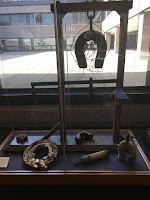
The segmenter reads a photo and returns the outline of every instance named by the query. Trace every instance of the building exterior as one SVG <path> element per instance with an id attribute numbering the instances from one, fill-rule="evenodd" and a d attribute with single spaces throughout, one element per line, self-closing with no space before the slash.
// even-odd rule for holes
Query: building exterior
<path id="1" fill-rule="evenodd" d="M 129 11 L 128 24 L 128 33 L 127 46 L 127 50 L 134 50 L 135 61 L 135 65 L 134 72 L 138 71 L 139 72 L 143 72 L 145 67 L 146 69 L 146 78 L 145 85 L 148 86 L 150 85 L 150 77 L 149 73 L 150 69 L 150 29 L 149 25 L 150 19 L 150 1 L 148 0 L 133 0 L 133 8 Z M 111 12 L 105 19 L 102 23 L 102 28 L 104 32 L 109 33 L 105 36 L 107 36 L 107 44 L 111 43 L 111 40 L 114 39 L 114 45 L 113 43 L 114 49 L 114 54 L 118 53 L 119 41 L 120 19 L 119 15 L 115 12 Z"/>
<path id="2" fill-rule="evenodd" d="M 22 51 L 29 50 L 43 49 L 44 50 L 48 49 L 51 50 L 55 50 L 55 44 L 54 21 L 54 15 L 51 11 L 50 7 L 50 3 L 54 1 L 50 0 L 48 1 L 12 1 L 0 2 L 0 32 L 1 46 L 5 51 L 16 50 Z M 74 31 L 68 32 L 68 36 L 74 35 L 84 27 L 88 23 L 88 19 L 86 13 L 69 13 L 64 20 L 64 25 L 66 22 L 68 26 L 74 25 Z M 101 22 L 104 17 L 102 14 L 97 13 L 95 22 Z"/>
<path id="3" fill-rule="evenodd" d="M 148 25 L 150 18 L 150 1 L 146 0 L 133 0 L 133 8 L 129 11 L 128 28 L 128 40 L 133 43 L 131 45 L 127 43 L 127 49 L 129 45 L 130 50 L 132 48 L 136 50 L 137 49 L 139 56 L 144 56 L 148 57 L 150 39 L 149 30 L 150 32 Z M 104 31 L 105 32 L 109 33 L 108 32 L 113 35 L 114 35 L 115 39 L 115 50 L 116 54 L 118 52 L 119 36 L 119 26 L 120 22 L 119 15 L 115 12 L 111 12 L 105 19 L 102 24 L 102 27 Z M 131 41 L 130 38 L 130 37 L 132 37 Z M 136 42 L 136 46 L 135 44 Z"/>
<path id="4" fill-rule="evenodd" d="M 9 50 L 18 50 L 22 51 L 26 50 L 45 49 L 55 49 L 54 21 L 54 17 L 50 10 L 50 4 L 54 2 L 52 0 L 40 1 L 16 1 L 0 0 L 0 35 L 1 45 L 2 49 Z M 128 42 L 127 47 L 130 49 L 137 49 L 139 56 L 148 56 L 149 48 L 149 30 L 148 26 L 150 14 L 150 2 L 147 0 L 133 0 L 133 8 L 130 10 L 129 15 Z M 102 23 L 102 28 L 104 32 L 111 33 L 111 38 L 106 34 L 108 44 L 115 37 L 113 45 L 116 53 L 118 52 L 119 36 L 119 15 L 115 12 L 98 12 L 96 18 L 95 22 Z M 68 36 L 71 36 L 71 34 L 75 34 L 84 27 L 84 25 L 89 22 L 85 13 L 69 13 L 66 20 L 66 24 L 71 26 L 73 24 L 75 27 L 73 32 L 68 32 Z M 71 2 L 80 2 L 82 1 L 76 0 Z M 141 51 L 145 53 L 141 55 Z M 63 2 L 68 2 L 70 1 L 62 1 Z"/>

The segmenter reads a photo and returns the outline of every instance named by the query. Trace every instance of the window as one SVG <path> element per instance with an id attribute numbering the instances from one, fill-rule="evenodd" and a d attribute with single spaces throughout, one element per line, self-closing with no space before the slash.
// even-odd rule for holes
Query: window
<path id="1" fill-rule="evenodd" d="M 26 14 L 14 14 L 12 15 L 11 16 L 11 22 L 12 26 L 22 26 L 30 24 L 29 23 L 28 18 Z"/>
<path id="2" fill-rule="evenodd" d="M 4 15 L 0 15 L 0 26 L 18 26 L 35 25 L 53 25 L 54 23 L 54 18 L 52 13 L 27 13 L 25 14 L 12 14 Z"/>
<path id="3" fill-rule="evenodd" d="M 39 13 L 35 13 L 34 16 L 35 24 L 37 25 L 41 25 L 42 23 L 41 14 Z"/>
<path id="4" fill-rule="evenodd" d="M 10 15 L 0 15 L 0 26 L 9 26 L 11 24 Z"/>
<path id="5" fill-rule="evenodd" d="M 34 25 L 34 14 L 27 14 L 28 24 L 30 25 Z"/>
<path id="6" fill-rule="evenodd" d="M 111 35 L 110 38 L 110 49 L 113 50 L 114 48 L 114 35 Z"/>
<path id="7" fill-rule="evenodd" d="M 127 44 L 127 49 L 134 50 L 136 50 L 137 46 L 137 39 L 138 31 L 132 31 L 134 32 L 130 32 L 128 33 Z"/>
<path id="8" fill-rule="evenodd" d="M 41 13 L 41 24 L 43 25 L 47 25 L 54 24 L 54 18 L 52 13 Z"/>
<path id="9" fill-rule="evenodd" d="M 9 55 L 10 51 L 18 51 L 18 55 L 24 53 L 21 51 L 35 51 L 34 53 L 36 54 L 38 50 L 41 51 L 51 50 L 52 51 L 56 50 L 55 42 L 54 19 L 53 13 L 43 11 L 43 13 L 39 3 L 39 12 L 35 13 L 14 13 L 8 12 L 8 14 L 0 14 L 0 23 L 1 29 L 0 33 L 1 37 L 1 48 L 5 51 L 9 51 L 9 52 L 6 56 L 10 61 L 11 54 L 9 58 Z M 128 23 L 128 33 L 126 61 L 126 66 L 125 73 L 137 69 L 137 72 L 143 71 L 145 74 L 149 68 L 149 47 L 150 49 L 149 40 L 149 31 L 148 27 L 149 21 L 149 8 L 141 13 L 129 18 Z M 101 32 L 101 27 L 103 33 L 107 39 L 108 44 L 109 47 L 102 71 L 102 75 L 107 74 L 107 77 L 111 72 L 113 77 L 116 77 L 117 67 L 118 52 L 119 36 L 119 21 L 117 17 L 117 13 L 111 12 L 110 16 L 106 18 L 106 12 L 95 12 L 95 16 L 92 23 L 99 23 L 98 26 L 93 25 L 93 29 Z M 72 67 L 70 71 L 74 73 L 82 70 L 80 68 L 79 70 L 74 53 L 74 48 L 75 42 L 78 36 L 84 31 L 89 29 L 89 20 L 87 17 L 87 12 L 70 12 L 72 13 L 67 13 L 63 19 L 66 25 L 64 29 L 64 51 L 68 50 L 68 57 Z M 146 75 L 143 80 L 130 82 L 125 78 L 125 85 L 130 83 L 134 85 L 145 85 Z M 89 73 L 86 73 L 86 76 L 90 74 L 96 76 L 95 71 L 93 72 L 91 67 Z M 22 62 L 20 61 L 18 65 L 16 63 L 15 67 L 17 66 L 21 67 Z M 8 87 L 12 86 L 10 79 L 8 82 Z M 20 84 L 17 83 L 13 85 L 16 87 L 20 87 Z M 138 55 L 139 62 L 135 59 L 135 55 Z M 53 56 L 53 52 L 49 52 L 49 57 Z M 41 60 L 45 58 L 41 52 Z M 42 65 L 42 62 L 39 61 L 37 65 Z M 144 21 L 141 23 L 139 23 L 139 19 Z M 134 61 L 137 65 L 137 67 L 133 65 Z M 26 87 L 32 87 L 28 83 Z M 36 56 L 32 55 L 30 58 L 33 56 L 33 61 Z M 81 72 L 81 76 L 84 74 L 85 79 L 85 74 Z M 39 80 L 35 78 L 34 81 L 38 81 Z M 132 60 L 132 69 L 131 66 L 131 58 Z M 39 53 L 36 57 L 40 57 Z M 49 9 L 49 4 L 46 9 Z M 3 58 L 5 52 L 1 57 Z M 35 66 L 34 63 L 31 68 Z M 19 9 L 18 12 L 22 12 Z M 94 14 L 90 11 L 89 13 Z M 108 32 L 108 35 L 105 34 Z M 114 62 L 114 65 L 111 63 Z M 21 7 L 17 6 L 21 9 Z M 20 59 L 16 59 L 17 61 Z"/>

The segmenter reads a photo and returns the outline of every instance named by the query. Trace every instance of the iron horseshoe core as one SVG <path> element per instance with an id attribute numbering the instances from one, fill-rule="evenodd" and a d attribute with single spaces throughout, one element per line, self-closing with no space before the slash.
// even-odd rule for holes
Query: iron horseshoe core
<path id="1" fill-rule="evenodd" d="M 104 61 L 106 53 L 107 48 L 107 44 L 105 39 L 103 35 L 100 32 L 92 30 L 88 30 L 88 31 L 83 32 L 78 38 L 75 44 L 75 52 L 78 64 L 80 68 L 87 68 L 86 57 L 85 59 L 84 51 L 84 47 L 85 43 L 91 40 L 93 40 L 97 45 L 97 54 L 95 60 L 95 68 L 102 68 L 103 66 Z"/>

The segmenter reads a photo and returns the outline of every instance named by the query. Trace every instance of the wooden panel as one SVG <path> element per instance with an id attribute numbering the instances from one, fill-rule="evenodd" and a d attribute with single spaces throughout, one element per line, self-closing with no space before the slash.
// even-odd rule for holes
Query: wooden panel
<path id="1" fill-rule="evenodd" d="M 120 11 L 120 12 L 124 11 L 128 12 L 127 11 L 132 8 L 132 5 L 133 1 L 125 1 L 117 2 L 119 1 L 111 2 L 99 2 L 93 1 L 95 2 L 91 2 L 73 3 L 57 3 L 57 12 L 59 13 L 76 12 L 85 12 L 93 10 L 96 11 Z M 51 11 L 54 12 L 54 4 L 51 4 Z"/>
<path id="2" fill-rule="evenodd" d="M 58 149 L 62 151 L 65 147 L 65 151 L 90 151 L 88 152 L 94 151 L 107 150 L 112 151 L 116 151 L 117 149 L 117 145 L 114 143 L 111 135 L 94 135 L 92 140 L 88 141 L 86 140 L 81 143 L 83 144 L 77 144 L 75 138 L 75 136 L 69 135 L 67 135 L 66 145 L 61 144 L 60 140 L 60 136 L 52 136 L 49 138 L 51 141 L 55 141 L 58 147 Z M 28 136 L 28 140 L 22 144 L 17 142 L 16 138 L 15 136 L 11 143 L 9 144 L 8 144 L 4 150 L 5 151 L 17 152 L 18 151 L 24 151 L 27 147 L 28 146 L 34 142 L 39 140 L 43 138 L 43 136 Z M 26 132 L 29 133 L 30 131 Z"/>
<path id="3" fill-rule="evenodd" d="M 66 173 L 59 172 L 55 173 L 36 173 L 32 172 L 20 173 L 0 173 L 0 185 L 52 185 L 118 185 L 129 185 L 150 185 L 150 174 L 147 172 L 118 172 L 120 171 L 112 172 L 88 172 L 86 171 L 81 173 L 77 172 L 71 172 L 67 171 Z"/>

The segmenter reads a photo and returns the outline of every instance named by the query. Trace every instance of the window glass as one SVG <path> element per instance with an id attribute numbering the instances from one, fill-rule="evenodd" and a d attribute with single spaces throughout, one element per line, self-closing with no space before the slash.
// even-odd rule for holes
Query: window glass
<path id="1" fill-rule="evenodd" d="M 10 16 L 8 15 L 0 15 L 0 26 L 9 26 L 10 24 Z"/>
<path id="2" fill-rule="evenodd" d="M 11 22 L 12 26 L 23 26 L 29 24 L 28 18 L 26 14 L 15 14 L 11 15 Z"/>
<path id="3" fill-rule="evenodd" d="M 39 13 L 35 13 L 34 16 L 35 24 L 37 25 L 41 25 L 42 23 L 41 14 Z"/>
<path id="4" fill-rule="evenodd" d="M 28 14 L 28 24 L 33 25 L 35 24 L 34 19 L 34 14 Z"/>
<path id="5" fill-rule="evenodd" d="M 41 16 L 42 25 L 52 25 L 54 23 L 54 19 L 52 14 L 50 13 L 42 13 Z"/>

